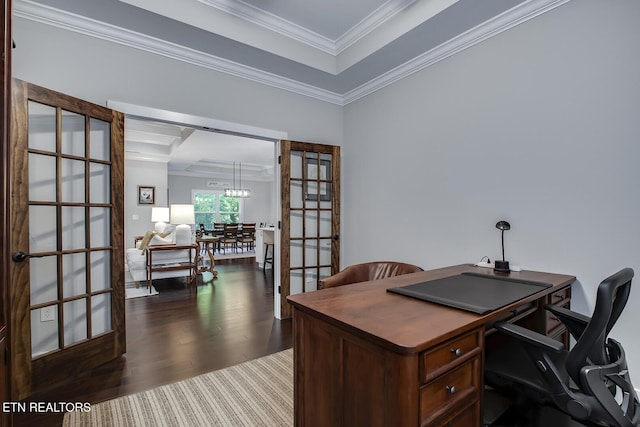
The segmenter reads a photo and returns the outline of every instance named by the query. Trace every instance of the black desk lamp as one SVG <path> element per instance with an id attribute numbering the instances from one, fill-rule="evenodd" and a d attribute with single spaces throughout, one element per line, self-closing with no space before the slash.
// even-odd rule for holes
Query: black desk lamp
<path id="1" fill-rule="evenodd" d="M 510 230 L 510 225 L 507 221 L 501 220 L 496 225 L 497 229 L 501 230 L 502 254 L 502 260 L 495 260 L 494 269 L 495 272 L 507 273 L 510 272 L 509 263 L 508 261 L 505 261 L 504 248 L 504 230 Z"/>

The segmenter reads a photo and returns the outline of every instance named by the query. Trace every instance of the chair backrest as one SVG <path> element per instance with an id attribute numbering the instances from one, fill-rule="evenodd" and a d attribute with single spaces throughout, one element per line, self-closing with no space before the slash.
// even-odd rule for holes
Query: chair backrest
<path id="1" fill-rule="evenodd" d="M 233 223 L 235 224 L 225 224 L 224 229 L 224 238 L 227 239 L 233 239 L 237 238 L 238 228 L 238 224 Z"/>
<path id="2" fill-rule="evenodd" d="M 417 266 L 400 262 L 386 261 L 379 261 L 366 263 L 351 265 L 335 275 L 331 276 L 319 281 L 318 289 L 324 289 L 332 287 L 396 276 L 420 271 L 424 270 Z"/>
<path id="3" fill-rule="evenodd" d="M 626 305 L 630 292 L 631 282 L 635 272 L 630 268 L 625 268 L 603 280 L 598 287 L 594 312 L 582 335 L 578 338 L 576 343 L 567 356 L 566 365 L 567 372 L 576 384 L 581 384 L 581 370 L 584 366 L 593 365 L 606 365 L 611 362 L 607 351 L 607 337 Z"/>

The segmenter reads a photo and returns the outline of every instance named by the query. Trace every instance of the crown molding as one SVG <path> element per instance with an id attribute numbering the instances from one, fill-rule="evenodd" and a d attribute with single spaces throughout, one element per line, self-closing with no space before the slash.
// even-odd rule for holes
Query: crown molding
<path id="1" fill-rule="evenodd" d="M 390 19 L 417 0 L 388 0 L 365 18 L 337 39 L 333 40 L 319 34 L 241 0 L 233 2 L 221 0 L 197 0 L 199 2 L 255 24 L 327 53 L 335 56 L 346 49 Z"/>
<path id="2" fill-rule="evenodd" d="M 199 2 L 255 24 L 305 44 L 329 54 L 335 55 L 335 42 L 328 38 L 307 29 L 299 25 L 244 2 L 240 0 L 233 2 L 218 0 L 196 0 Z"/>
<path id="3" fill-rule="evenodd" d="M 19 0 L 14 3 L 14 16 L 45 24 L 138 49 L 188 63 L 274 87 L 334 104 L 342 105 L 342 95 L 267 72 L 156 38 L 78 15 L 33 2 L 29 0 Z"/>
<path id="4" fill-rule="evenodd" d="M 361 39 L 376 29 L 415 2 L 417 0 L 389 0 L 337 39 L 334 44 L 334 50 L 333 54 L 336 56 L 356 43 Z"/>
<path id="5" fill-rule="evenodd" d="M 34 21 L 145 51 L 274 87 L 319 100 L 343 106 L 355 101 L 485 40 L 566 3 L 571 0 L 530 0 L 509 10 L 417 57 L 397 67 L 342 95 L 241 64 L 135 32 L 47 6 L 42 5 L 29 0 L 15 0 L 14 5 L 14 16 Z"/>
<path id="6" fill-rule="evenodd" d="M 393 83 L 403 79 L 436 63 L 509 29 L 566 3 L 571 0 L 530 0 L 507 11 L 465 32 L 395 68 L 346 93 L 343 98 L 343 105 L 346 105 L 377 91 Z"/>

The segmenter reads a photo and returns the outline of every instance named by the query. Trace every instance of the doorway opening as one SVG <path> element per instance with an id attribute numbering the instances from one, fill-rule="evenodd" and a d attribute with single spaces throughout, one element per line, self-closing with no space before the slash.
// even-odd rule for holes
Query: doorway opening
<path id="1" fill-rule="evenodd" d="M 278 163 L 280 140 L 288 138 L 286 132 L 256 127 L 114 101 L 107 101 L 108 107 L 125 113 L 125 241 L 127 246 L 132 245 L 135 237 L 151 227 L 149 206 L 141 206 L 136 203 L 138 185 L 152 185 L 145 181 L 156 177 L 156 206 L 167 206 L 171 204 L 192 203 L 193 190 L 205 190 L 220 191 L 234 185 L 233 178 L 239 179 L 237 168 L 241 170 L 242 187 L 251 187 L 251 198 L 242 200 L 243 222 L 255 222 L 258 227 L 261 223 L 266 227 L 277 225 L 280 215 L 280 178 Z M 274 291 L 280 284 L 280 266 L 277 258 L 273 267 Z M 279 292 L 274 292 L 274 317 L 281 318 L 281 305 Z M 274 250 L 277 254 L 280 246 L 279 233 L 274 233 Z M 146 164 L 148 170 L 139 167 Z"/>

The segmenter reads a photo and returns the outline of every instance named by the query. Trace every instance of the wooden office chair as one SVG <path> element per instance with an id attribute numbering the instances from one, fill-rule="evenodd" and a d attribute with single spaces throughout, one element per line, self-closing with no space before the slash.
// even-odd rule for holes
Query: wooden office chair
<path id="1" fill-rule="evenodd" d="M 335 275 L 331 276 L 319 281 L 318 289 L 322 289 L 367 281 L 374 280 L 417 272 L 424 270 L 414 265 L 398 262 L 384 261 L 382 262 L 372 262 L 353 265 L 346 268 Z"/>
<path id="2" fill-rule="evenodd" d="M 543 405 L 554 407 L 584 425 L 595 426 L 631 427 L 640 425 L 640 405 L 629 375 L 625 354 L 621 344 L 607 336 L 626 305 L 634 273 L 632 269 L 626 268 L 600 282 L 593 316 L 588 317 L 561 307 L 549 306 L 544 307 L 562 321 L 577 343 L 568 352 L 562 343 L 517 325 L 498 321 L 494 326 L 508 341 L 498 350 L 487 352 L 485 366 L 485 382 L 498 390 L 505 390 L 511 396 L 520 396 L 533 404 L 535 409 Z"/>

